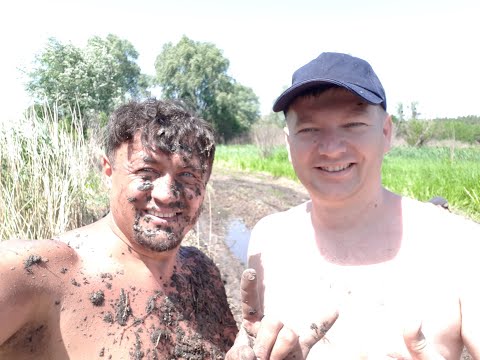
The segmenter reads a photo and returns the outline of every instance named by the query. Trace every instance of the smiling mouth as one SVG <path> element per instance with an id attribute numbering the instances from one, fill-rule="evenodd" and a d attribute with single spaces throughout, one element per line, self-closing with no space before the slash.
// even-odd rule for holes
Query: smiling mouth
<path id="1" fill-rule="evenodd" d="M 146 214 L 159 218 L 165 218 L 163 219 L 173 218 L 181 214 L 181 212 L 163 212 L 151 210 L 147 211 L 146 210 Z"/>
<path id="2" fill-rule="evenodd" d="M 320 169 L 327 172 L 333 173 L 340 172 L 349 168 L 353 166 L 355 164 L 351 163 L 349 163 L 344 165 L 328 166 L 323 166 L 317 167 Z"/>

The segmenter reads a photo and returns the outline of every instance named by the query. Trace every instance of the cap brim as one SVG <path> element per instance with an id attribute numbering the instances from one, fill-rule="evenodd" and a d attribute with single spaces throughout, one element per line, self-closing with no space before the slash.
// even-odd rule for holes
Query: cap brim
<path id="1" fill-rule="evenodd" d="M 302 93 L 307 90 L 325 85 L 333 85 L 345 88 L 371 104 L 377 105 L 382 104 L 384 100 L 376 94 L 357 85 L 353 84 L 340 82 L 335 80 L 327 79 L 317 79 L 313 80 L 297 83 L 286 90 L 278 97 L 273 106 L 273 112 L 285 111 L 293 100 Z"/>

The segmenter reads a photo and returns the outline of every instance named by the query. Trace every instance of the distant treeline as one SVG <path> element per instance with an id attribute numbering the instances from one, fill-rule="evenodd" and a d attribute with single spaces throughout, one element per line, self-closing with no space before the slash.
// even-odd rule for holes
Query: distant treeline
<path id="1" fill-rule="evenodd" d="M 469 144 L 475 145 L 480 145 L 480 116 L 471 115 L 454 118 L 438 118 L 430 120 L 419 119 L 415 119 L 400 121 L 394 119 L 397 131 L 396 135 L 406 141 L 409 146 L 422 146 L 432 141 L 453 140 Z"/>

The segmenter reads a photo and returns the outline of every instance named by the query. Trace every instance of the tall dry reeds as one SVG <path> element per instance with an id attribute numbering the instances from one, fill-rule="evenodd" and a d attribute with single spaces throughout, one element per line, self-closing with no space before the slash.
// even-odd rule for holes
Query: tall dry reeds
<path id="1" fill-rule="evenodd" d="M 106 207 L 106 192 L 103 186 L 98 168 L 95 164 L 95 153 L 98 148 L 93 140 L 86 141 L 83 134 L 82 120 L 73 110 L 67 119 L 59 119 L 57 110 L 45 107 L 40 112 L 30 109 L 23 118 L 14 123 L 0 122 L 0 239 L 24 238 L 33 239 L 47 238 L 90 222 Z"/>

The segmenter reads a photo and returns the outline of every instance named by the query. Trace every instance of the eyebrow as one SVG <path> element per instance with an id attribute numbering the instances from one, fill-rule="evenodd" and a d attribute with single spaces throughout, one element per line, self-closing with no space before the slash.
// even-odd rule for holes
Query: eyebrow
<path id="1" fill-rule="evenodd" d="M 202 171 L 202 167 L 200 166 L 195 166 L 190 164 L 188 165 L 183 166 L 183 169 L 190 169 L 192 170 L 201 172 Z"/>
<path id="2" fill-rule="evenodd" d="M 295 118 L 295 124 L 309 123 L 313 121 L 313 117 L 310 115 L 309 114 L 307 115 L 299 116 L 297 113 L 297 116 Z"/>
<path id="3" fill-rule="evenodd" d="M 153 158 L 147 155 L 145 156 L 144 156 L 142 160 L 146 163 L 156 163 L 156 160 Z"/>

